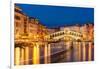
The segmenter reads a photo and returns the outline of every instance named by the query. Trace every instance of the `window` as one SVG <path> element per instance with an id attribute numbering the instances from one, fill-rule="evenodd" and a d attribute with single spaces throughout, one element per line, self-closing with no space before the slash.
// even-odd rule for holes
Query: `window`
<path id="1" fill-rule="evenodd" d="M 20 17 L 16 15 L 15 14 L 15 19 L 20 20 Z"/>
<path id="2" fill-rule="evenodd" d="M 69 36 L 70 35 L 73 33 L 69 32 Z"/>
<path id="3" fill-rule="evenodd" d="M 55 34 L 55 36 L 58 36 L 58 34 Z"/>
<path id="4" fill-rule="evenodd" d="M 17 34 L 19 30 L 17 28 L 15 32 L 17 33 L 15 34 Z"/>
<path id="5" fill-rule="evenodd" d="M 60 35 L 63 35 L 65 33 L 61 32 Z"/>
<path id="6" fill-rule="evenodd" d="M 80 36 L 83 37 L 83 35 Z"/>
<path id="7" fill-rule="evenodd" d="M 33 33 L 35 31 L 32 29 L 30 29 L 30 32 Z"/>
<path id="8" fill-rule="evenodd" d="M 61 33 L 64 34 L 64 33 L 65 32 Z"/>
<path id="9" fill-rule="evenodd" d="M 21 26 L 20 25 L 17 21 L 15 25 L 17 26 L 15 27 L 17 27 Z"/>
<path id="10" fill-rule="evenodd" d="M 60 33 L 57 34 L 58 36 L 62 34 Z"/>

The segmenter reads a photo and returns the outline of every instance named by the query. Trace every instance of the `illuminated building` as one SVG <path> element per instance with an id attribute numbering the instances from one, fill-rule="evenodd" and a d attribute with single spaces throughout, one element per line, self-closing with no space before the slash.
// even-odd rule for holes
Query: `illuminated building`
<path id="1" fill-rule="evenodd" d="M 15 10 L 14 16 L 15 14 L 14 19 L 14 24 L 15 30 L 14 28 L 15 38 L 19 38 L 23 35 L 27 35 L 28 31 L 27 27 L 28 23 L 28 18 L 23 12 L 22 14 L 22 10 L 18 7 L 16 5 Z"/>
<path id="2" fill-rule="evenodd" d="M 18 65 L 23 64 L 21 65 L 26 64 L 32 63 L 30 64 L 35 64 L 39 63 L 39 49 L 40 45 L 45 45 L 45 42 L 42 41 L 45 41 L 45 37 L 44 39 L 45 35 L 49 34 L 48 33 L 47 28 L 41 24 L 39 23 L 38 19 L 37 19 L 33 17 L 29 17 L 23 13 L 23 11 L 17 6 L 15 6 L 15 11 L 14 15 L 15 13 L 14 20 L 14 30 L 15 40 L 14 38 L 15 42 L 15 50 L 14 54 L 15 52 L 14 57 L 15 55 L 14 61 L 15 65 Z M 33 53 L 33 57 L 32 55 Z M 31 59 L 31 63 L 30 61 Z"/>

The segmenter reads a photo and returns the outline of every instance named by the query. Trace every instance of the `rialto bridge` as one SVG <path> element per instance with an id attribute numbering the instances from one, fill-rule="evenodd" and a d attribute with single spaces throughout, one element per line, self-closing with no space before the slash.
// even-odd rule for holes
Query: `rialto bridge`
<path id="1" fill-rule="evenodd" d="M 41 59 L 44 61 L 41 61 L 45 64 L 52 63 L 54 59 L 55 61 L 59 55 L 57 57 L 57 54 L 55 57 L 55 53 L 56 54 L 62 53 L 60 55 L 61 55 L 60 57 L 64 56 L 63 55 L 63 52 L 68 51 L 64 54 L 65 58 L 62 58 L 65 60 L 69 62 L 70 61 L 88 61 L 86 60 L 90 61 L 94 59 L 93 58 L 92 49 L 94 45 L 93 46 L 93 41 L 87 40 L 84 38 L 84 35 L 78 32 L 66 30 L 64 31 L 59 31 L 46 36 L 45 35 L 45 40 L 43 41 L 34 40 L 30 39 L 27 37 L 22 38 L 18 39 L 15 40 L 15 45 L 14 60 L 15 65 L 21 65 L 36 64 L 40 64 Z M 64 49 L 62 50 L 60 50 L 54 53 L 51 53 L 52 49 L 51 47 L 59 47 L 57 46 L 59 45 L 62 44 L 64 45 Z M 40 51 L 42 46 L 43 50 L 43 52 Z M 59 44 L 57 45 L 55 45 L 57 43 Z M 62 60 L 61 60 L 62 62 L 64 61 Z M 60 62 L 59 60 L 58 62 Z"/>

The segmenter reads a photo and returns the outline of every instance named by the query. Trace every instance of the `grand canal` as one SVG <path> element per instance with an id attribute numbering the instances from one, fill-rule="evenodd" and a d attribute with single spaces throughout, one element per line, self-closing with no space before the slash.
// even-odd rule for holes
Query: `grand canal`
<path id="1" fill-rule="evenodd" d="M 94 56 L 93 58 L 94 54 L 94 47 L 93 42 L 67 42 L 63 44 L 63 42 L 58 43 L 56 44 L 57 43 L 52 43 L 51 46 L 51 58 L 50 56 L 51 60 L 51 63 L 62 62 L 68 62 L 83 61 L 89 61 L 94 60 Z M 41 54 L 43 53 L 44 50 L 42 50 Z M 41 62 L 39 63 L 43 63 L 45 62 Z M 42 56 L 44 55 L 41 55 L 41 57 Z"/>
<path id="2" fill-rule="evenodd" d="M 93 61 L 94 59 L 94 43 L 92 42 L 71 42 L 73 41 L 68 42 L 64 42 L 60 41 L 61 42 L 54 43 L 50 43 L 50 47 L 49 48 L 44 48 L 46 47 L 42 45 L 43 46 L 39 46 L 38 53 L 38 58 L 39 56 L 38 60 L 36 59 L 35 61 L 38 61 L 39 64 L 52 63 L 57 63 L 70 62 L 74 62 L 78 61 L 76 62 L 83 61 Z M 28 64 L 33 64 L 34 61 L 33 58 L 32 56 L 35 54 L 32 53 L 33 49 L 31 46 L 29 49 L 28 55 L 29 57 L 27 59 Z M 47 53 L 49 53 L 49 54 L 45 56 L 46 52 L 46 49 L 47 49 Z M 24 63 L 27 61 L 22 62 Z"/>

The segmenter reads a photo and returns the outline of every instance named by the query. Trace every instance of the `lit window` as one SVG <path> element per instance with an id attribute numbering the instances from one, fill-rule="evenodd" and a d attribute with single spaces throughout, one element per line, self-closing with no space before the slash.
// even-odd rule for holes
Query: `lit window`
<path id="1" fill-rule="evenodd" d="M 15 26 L 16 24 L 16 27 L 19 27 L 20 26 L 18 22 L 16 22 Z"/>
<path id="2" fill-rule="evenodd" d="M 17 28 L 15 32 L 17 33 L 15 34 L 17 34 L 19 30 Z"/>
<path id="3" fill-rule="evenodd" d="M 59 35 L 61 35 L 61 33 L 56 34 Z"/>
<path id="4" fill-rule="evenodd" d="M 63 33 L 64 35 L 64 32 Z"/>
<path id="5" fill-rule="evenodd" d="M 73 35 L 75 34 L 71 32 L 71 35 Z"/>
<path id="6" fill-rule="evenodd" d="M 15 14 L 15 19 L 20 20 L 20 17 L 16 15 Z"/>
<path id="7" fill-rule="evenodd" d="M 54 36 L 57 36 L 57 34 L 54 34 Z"/>

